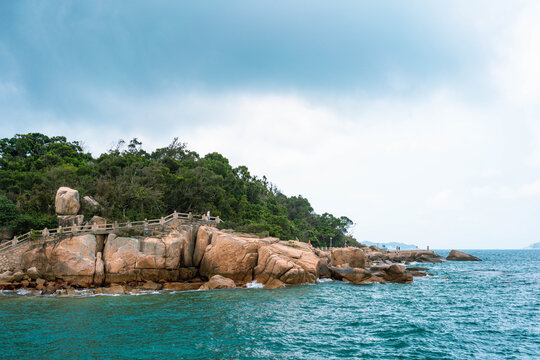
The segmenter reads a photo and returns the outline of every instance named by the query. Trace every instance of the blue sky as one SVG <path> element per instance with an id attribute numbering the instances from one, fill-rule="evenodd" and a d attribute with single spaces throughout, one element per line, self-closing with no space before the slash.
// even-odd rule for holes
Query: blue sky
<path id="1" fill-rule="evenodd" d="M 311 200 L 316 210 L 350 216 L 357 224 L 353 232 L 360 240 L 412 242 L 422 246 L 473 248 L 519 248 L 539 240 L 540 226 L 536 223 L 540 212 L 540 48 L 540 27 L 534 15 L 540 12 L 535 1 L 413 1 L 394 1 L 257 1 L 201 2 L 143 1 L 117 2 L 18 1 L 0 3 L 0 137 L 33 131 L 83 140 L 89 150 L 96 154 L 107 150 L 117 139 L 137 137 L 150 149 L 168 144 L 176 136 L 201 153 L 220 151 L 236 165 L 246 164 L 258 175 L 265 174 L 287 194 L 303 194 Z"/>

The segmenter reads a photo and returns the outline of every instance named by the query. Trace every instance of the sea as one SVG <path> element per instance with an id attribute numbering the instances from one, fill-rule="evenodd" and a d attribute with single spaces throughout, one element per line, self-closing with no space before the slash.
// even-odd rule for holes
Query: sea
<path id="1" fill-rule="evenodd" d="M 292 286 L 286 289 L 264 290 L 254 283 L 247 289 L 179 292 L 174 293 L 154 292 L 137 295 L 110 296 L 81 294 L 73 297 L 30 296 L 20 292 L 1 292 L 0 297 L 0 359 L 428 359 L 540 359 L 540 250 L 478 250 L 468 252 L 485 260 L 481 262 L 449 262 L 425 265 L 434 276 L 415 278 L 414 284 L 389 284 L 355 285 L 334 281 L 322 281 L 317 284 Z M 445 256 L 449 251 L 436 251 Z"/>

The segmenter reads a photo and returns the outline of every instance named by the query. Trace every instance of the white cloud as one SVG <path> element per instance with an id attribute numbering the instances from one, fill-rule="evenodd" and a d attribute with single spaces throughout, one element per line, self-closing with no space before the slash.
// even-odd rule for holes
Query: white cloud
<path id="1" fill-rule="evenodd" d="M 471 194 L 475 197 L 492 197 L 496 198 L 500 200 L 516 200 L 524 198 L 532 198 L 540 196 L 540 179 L 529 183 L 527 183 L 516 187 L 512 187 L 504 185 L 500 186 L 491 185 L 487 185 L 479 187 L 475 187 L 471 190 Z"/>
<path id="2" fill-rule="evenodd" d="M 494 61 L 491 69 L 495 83 L 505 100 L 512 101 L 522 104 L 530 104 L 539 105 L 540 93 L 540 23 L 538 19 L 540 12 L 540 3 L 536 1 L 530 1 L 523 7 L 514 20 L 501 32 L 496 40 Z"/>

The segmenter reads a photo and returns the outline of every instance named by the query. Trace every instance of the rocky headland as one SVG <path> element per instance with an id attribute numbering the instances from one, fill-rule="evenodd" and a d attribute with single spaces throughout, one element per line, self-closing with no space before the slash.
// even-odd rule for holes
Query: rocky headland
<path id="1" fill-rule="evenodd" d="M 255 280 L 267 289 L 281 288 L 292 284 L 316 283 L 318 279 L 327 278 L 358 284 L 397 282 L 402 283 L 412 283 L 413 277 L 427 275 L 416 268 L 409 269 L 395 262 L 441 262 L 440 257 L 431 251 L 409 251 L 398 254 L 370 247 L 360 248 L 351 247 L 320 250 L 300 241 L 282 241 L 276 238 L 260 238 L 255 235 L 236 233 L 207 226 L 178 224 L 166 226 L 160 233 L 149 236 L 125 236 L 113 233 L 106 235 L 85 234 L 65 237 L 39 243 L 23 253 L 18 267 L 5 270 L 0 276 L 0 289 L 12 290 L 26 288 L 42 293 L 69 294 L 70 289 L 91 288 L 98 293 L 124 293 L 131 289 L 150 290 L 187 290 L 244 287 Z"/>
<path id="2" fill-rule="evenodd" d="M 82 234 L 60 234 L 56 236 L 32 240 L 24 251 L 12 254 L 17 257 L 6 265 L 0 264 L 0 290 L 28 289 L 29 293 L 72 295 L 76 289 L 88 289 L 97 294 L 121 294 L 133 291 L 160 290 L 182 291 L 199 289 L 204 290 L 243 287 L 255 281 L 266 289 L 274 289 L 296 284 L 313 283 L 325 278 L 343 281 L 354 284 L 389 283 L 412 283 L 415 276 L 427 276 L 427 268 L 413 267 L 405 268 L 407 263 L 435 263 L 444 260 L 432 251 L 415 250 L 409 251 L 386 251 L 373 246 L 360 248 L 354 247 L 323 249 L 315 248 L 304 242 L 252 235 L 199 224 L 176 221 L 151 230 L 119 229 Z M 77 213 L 79 197 L 77 192 L 68 188 L 59 188 L 56 200 L 57 212 L 64 226 L 80 225 L 83 221 Z M 98 223 L 105 219 L 95 218 L 88 223 Z"/>

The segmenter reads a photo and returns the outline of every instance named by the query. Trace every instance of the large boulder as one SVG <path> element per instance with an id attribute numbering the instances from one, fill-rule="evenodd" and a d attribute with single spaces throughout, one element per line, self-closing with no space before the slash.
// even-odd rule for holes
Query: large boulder
<path id="1" fill-rule="evenodd" d="M 334 266 L 346 265 L 347 264 L 352 268 L 364 268 L 366 265 L 365 253 L 360 248 L 352 247 L 347 247 L 345 248 L 333 248 L 331 251 L 331 265 Z"/>
<path id="2" fill-rule="evenodd" d="M 197 267 L 200 266 L 206 248 L 211 242 L 212 233 L 218 229 L 206 226 L 200 226 L 197 233 L 194 251 L 193 256 L 193 266 Z"/>
<path id="3" fill-rule="evenodd" d="M 397 264 L 394 264 L 385 269 L 384 268 L 384 272 L 383 279 L 389 282 L 402 283 L 413 283 L 413 276 L 411 272 L 405 270 L 405 266 Z"/>
<path id="4" fill-rule="evenodd" d="M 307 244 L 296 241 L 282 242 L 261 246 L 258 251 L 258 262 L 255 271 L 255 279 L 259 282 L 264 284 L 273 279 L 277 279 L 286 284 L 315 283 L 319 275 L 319 268 L 325 264 L 323 260 L 316 255 Z"/>
<path id="5" fill-rule="evenodd" d="M 102 206 L 93 198 L 89 196 L 84 196 L 83 199 L 84 204 L 90 208 L 98 208 Z"/>
<path id="6" fill-rule="evenodd" d="M 50 242 L 37 247 L 24 253 L 22 257 L 22 263 L 23 267 L 28 269 L 27 274 L 32 278 L 38 274 L 49 280 L 62 279 L 71 283 L 83 286 L 88 286 L 92 284 L 95 271 L 97 242 L 95 236 L 91 234 L 75 236 L 68 237 L 57 242 Z"/>
<path id="7" fill-rule="evenodd" d="M 361 284 L 369 280 L 373 276 L 370 272 L 364 269 L 360 268 L 342 267 L 330 266 L 329 269 L 334 279 L 339 280 L 350 282 L 356 284 Z"/>
<path id="8" fill-rule="evenodd" d="M 235 282 L 231 279 L 218 275 L 213 275 L 207 283 L 203 284 L 200 288 L 200 290 L 225 289 L 230 288 L 234 288 L 236 287 Z"/>
<path id="9" fill-rule="evenodd" d="M 216 275 L 221 275 L 240 283 L 244 283 L 252 281 L 253 277 L 253 270 L 257 264 L 259 243 L 258 239 L 238 236 L 234 236 L 230 234 L 220 232 L 214 234 L 211 245 L 207 246 L 200 266 L 200 274 L 205 277 L 210 278 Z"/>
<path id="10" fill-rule="evenodd" d="M 472 255 L 456 250 L 452 250 L 446 258 L 446 260 L 455 261 L 482 261 L 481 259 Z"/>
<path id="11" fill-rule="evenodd" d="M 80 208 L 79 195 L 79 191 L 66 187 L 60 187 L 57 192 L 55 200 L 55 205 L 57 215 L 76 215 Z"/>
<path id="12" fill-rule="evenodd" d="M 181 264 L 182 247 L 185 239 L 186 233 L 181 231 L 173 231 L 163 238 L 145 238 L 141 239 L 137 238 L 117 237 L 113 234 L 109 235 L 104 247 L 103 254 L 106 277 L 106 282 L 117 282 L 140 281 L 148 280 L 155 281 L 165 280 L 168 281 L 174 281 L 178 279 L 179 275 L 179 268 Z"/>

